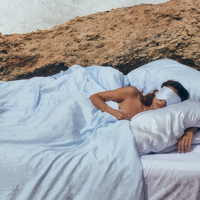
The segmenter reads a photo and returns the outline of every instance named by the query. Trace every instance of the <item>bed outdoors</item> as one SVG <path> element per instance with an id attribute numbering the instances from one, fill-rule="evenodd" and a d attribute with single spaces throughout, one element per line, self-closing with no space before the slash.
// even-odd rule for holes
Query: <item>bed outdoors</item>
<path id="1" fill-rule="evenodd" d="M 83 68 L 77 65 L 73 66 L 68 70 L 49 77 L 38 77 L 26 80 L 6 82 L 0 82 L 0 196 L 0 200 L 65 200 L 119 200 L 123 199 L 130 200 L 169 200 L 173 199 L 182 200 L 200 200 L 200 131 L 196 131 L 192 144 L 191 151 L 185 154 L 177 153 L 176 143 L 187 127 L 200 127 L 200 72 L 169 59 L 164 59 L 150 63 L 132 71 L 126 76 L 117 70 L 109 67 L 92 66 L 87 68 Z M 176 105 L 172 105 L 165 108 L 144 112 L 133 117 L 131 121 L 123 120 L 118 121 L 115 117 L 96 109 L 88 98 L 91 94 L 102 91 L 115 89 L 130 85 L 137 87 L 141 92 L 144 87 L 145 94 L 156 88 L 160 89 L 161 83 L 169 79 L 179 81 L 190 93 L 190 99 Z"/>

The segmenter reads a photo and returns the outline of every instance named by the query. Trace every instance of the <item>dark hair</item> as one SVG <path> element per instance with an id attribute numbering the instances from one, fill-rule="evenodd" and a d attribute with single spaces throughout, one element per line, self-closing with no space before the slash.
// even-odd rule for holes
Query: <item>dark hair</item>
<path id="1" fill-rule="evenodd" d="M 171 80 L 167 80 L 169 81 L 164 82 L 161 87 L 166 86 L 170 86 L 177 90 L 179 97 L 180 95 L 181 101 L 183 101 L 189 98 L 189 94 L 188 92 L 179 82 Z M 143 95 L 143 90 L 141 93 L 141 101 L 144 105 L 148 107 L 151 106 L 153 100 L 155 96 L 155 92 L 159 90 L 155 89 L 152 93 L 149 93 L 144 96 Z"/>
<path id="2" fill-rule="evenodd" d="M 147 93 L 144 97 L 143 93 L 143 89 L 141 93 L 141 98 L 140 99 L 142 103 L 143 104 L 148 107 L 151 106 L 153 100 L 155 96 L 155 92 L 159 90 L 155 89 L 152 93 Z"/>
<path id="3" fill-rule="evenodd" d="M 166 86 L 170 86 L 177 90 L 178 94 L 181 99 L 181 101 L 183 101 L 189 98 L 189 94 L 187 90 L 183 87 L 184 86 L 177 81 L 169 80 L 165 82 L 164 82 L 161 87 Z"/>

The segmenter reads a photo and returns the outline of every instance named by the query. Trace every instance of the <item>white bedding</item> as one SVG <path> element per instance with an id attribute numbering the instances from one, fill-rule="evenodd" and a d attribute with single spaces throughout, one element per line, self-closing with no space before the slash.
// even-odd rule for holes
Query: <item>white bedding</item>
<path id="1" fill-rule="evenodd" d="M 143 168 L 144 177 L 145 185 L 145 199 L 148 200 L 200 200 L 200 145 L 193 145 L 190 152 L 183 154 L 176 151 L 166 154 L 155 154 L 145 155 L 141 157 Z"/>
<path id="2" fill-rule="evenodd" d="M 116 200 L 122 200 L 126 195 L 126 200 L 129 200 L 133 198 L 143 200 L 143 187 L 142 166 L 137 151 L 136 143 L 129 125 L 129 121 L 125 120 L 118 121 L 115 117 L 105 112 L 103 113 L 95 107 L 89 99 L 88 96 L 95 92 L 119 88 L 123 86 L 124 78 L 123 74 L 116 70 L 111 68 L 94 66 L 94 67 L 83 68 L 79 66 L 73 66 L 68 70 L 59 74 L 49 77 L 38 77 L 27 80 L 23 80 L 0 83 L 0 196 L 0 200 Z"/>
<path id="3" fill-rule="evenodd" d="M 185 74 L 188 78 L 183 84 L 189 85 L 190 98 L 200 102 L 199 87 L 200 73 L 195 70 L 171 60 L 159 60 L 132 71 L 126 77 L 118 71 L 108 67 L 93 67 L 83 68 L 75 66 L 66 71 L 50 77 L 8 82 L 0 82 L 0 172 L 0 200 L 39 200 L 43 199 L 52 200 L 72 199 L 77 200 L 101 199 L 115 200 L 119 199 L 134 200 L 143 200 L 142 190 L 143 186 L 141 162 L 137 153 L 135 139 L 129 126 L 129 121 L 117 121 L 115 117 L 97 110 L 91 103 L 88 98 L 93 93 L 117 88 L 134 84 L 139 89 L 149 86 L 158 88 L 155 82 L 159 85 L 169 77 L 160 77 L 159 73 L 166 75 L 165 71 L 172 73 L 169 67 Z M 175 153 L 147 155 L 141 157 L 144 173 L 146 199 L 155 200 L 179 199 L 200 200 L 200 146 L 193 146 L 191 152 L 184 154 Z M 195 84 L 189 83 L 188 70 L 195 74 L 191 77 Z M 174 79 L 179 81 L 179 73 L 167 74 Z"/>
<path id="4" fill-rule="evenodd" d="M 171 105 L 161 109 L 152 110 L 143 112 L 133 117 L 130 123 L 133 132 L 135 137 L 138 151 L 139 155 L 145 155 L 151 152 L 170 152 L 172 147 L 177 143 L 180 137 L 184 134 L 184 130 L 190 127 L 200 127 L 200 102 L 189 99 L 177 104 Z M 195 140 L 199 142 L 200 140 Z"/>

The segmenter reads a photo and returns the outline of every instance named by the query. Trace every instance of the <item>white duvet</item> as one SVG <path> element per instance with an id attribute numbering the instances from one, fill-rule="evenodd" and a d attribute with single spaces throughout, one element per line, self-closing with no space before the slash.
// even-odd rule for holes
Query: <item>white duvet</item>
<path id="1" fill-rule="evenodd" d="M 197 91 L 199 88 L 200 72 L 168 59 L 153 62 L 131 72 L 126 76 L 112 68 L 95 66 L 84 68 L 76 65 L 64 72 L 48 77 L 38 77 L 27 80 L 23 80 L 7 82 L 0 82 L 0 199 L 5 200 L 39 200 L 43 199 L 54 200 L 72 199 L 77 200 L 108 200 L 112 199 L 139 200 L 144 199 L 143 188 L 142 165 L 138 154 L 138 150 L 145 154 L 153 151 L 158 152 L 163 145 L 163 141 L 168 144 L 167 139 L 174 142 L 164 147 L 170 147 L 183 133 L 187 120 L 196 112 L 195 116 L 200 116 L 194 106 L 191 114 L 188 110 L 183 115 L 181 109 L 173 115 L 173 111 L 156 110 L 157 118 L 150 119 L 144 112 L 134 117 L 136 127 L 131 128 L 128 120 L 119 121 L 107 113 L 103 113 L 95 108 L 88 98 L 91 94 L 102 91 L 115 89 L 125 86 L 132 85 L 141 90 L 145 87 L 146 93 L 160 86 L 165 81 L 171 79 L 181 82 L 189 92 L 192 99 L 197 101 L 193 104 L 189 99 L 189 105 L 199 105 L 200 95 Z M 165 130 L 165 113 L 172 113 L 172 117 L 178 116 L 175 121 L 167 115 L 168 122 Z M 147 135 L 155 132 L 159 133 L 149 141 Z M 181 133 L 179 127 L 171 126 L 180 119 Z M 194 125 L 198 126 L 200 120 L 195 121 L 199 117 L 195 117 Z M 141 140 L 140 131 L 144 133 L 145 137 Z M 162 112 L 163 118 L 159 118 L 159 112 Z M 173 129 L 178 134 L 175 138 Z M 163 136 L 164 140 L 159 136 L 160 132 Z M 166 138 L 166 132 L 170 137 Z M 137 142 L 136 147 L 135 138 Z"/>
<path id="2" fill-rule="evenodd" d="M 95 92 L 112 89 L 124 86 L 124 76 L 118 71 L 111 68 L 107 68 L 94 66 L 85 69 L 79 66 L 73 66 L 67 71 L 51 77 L 41 78 L 8 82 L 1 82 L 0 89 L 0 191 L 0 199 L 3 200 L 74 200 L 100 200 L 143 199 L 143 182 L 141 162 L 138 155 L 134 137 L 130 128 L 127 120 L 119 121 L 114 117 L 107 113 L 103 113 L 95 108 L 89 99 L 89 95 Z"/>

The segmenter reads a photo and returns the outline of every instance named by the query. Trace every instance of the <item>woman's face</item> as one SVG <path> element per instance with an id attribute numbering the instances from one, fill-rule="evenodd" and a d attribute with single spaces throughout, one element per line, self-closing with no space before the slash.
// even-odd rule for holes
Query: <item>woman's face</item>
<path id="1" fill-rule="evenodd" d="M 166 101 L 164 100 L 158 100 L 155 96 L 152 102 L 152 106 L 151 104 L 152 110 L 154 110 L 160 108 L 166 107 Z M 156 91 L 155 94 L 156 96 L 156 93 L 159 91 Z"/>
<path id="2" fill-rule="evenodd" d="M 155 96 L 153 100 L 152 105 L 151 105 L 153 110 L 156 109 L 166 107 L 167 105 L 165 100 L 160 100 L 155 97 L 157 96 Z M 167 87 L 169 88 L 178 95 L 178 94 L 177 90 L 170 86 Z M 154 94 L 156 95 L 157 92 L 158 92 L 157 90 Z"/>

